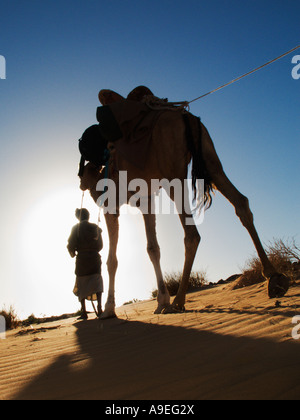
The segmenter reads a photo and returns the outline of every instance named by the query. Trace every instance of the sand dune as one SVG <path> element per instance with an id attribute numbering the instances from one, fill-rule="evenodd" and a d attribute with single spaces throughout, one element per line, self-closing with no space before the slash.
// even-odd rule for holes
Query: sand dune
<path id="1" fill-rule="evenodd" d="M 6 340 L 0 340 L 0 399 L 110 399 L 136 400 L 169 399 L 173 400 L 230 399 L 300 399 L 300 340 L 292 339 L 293 317 L 300 314 L 300 283 L 299 281 L 277 305 L 275 300 L 267 299 L 266 285 L 262 284 L 232 291 L 230 283 L 188 295 L 185 314 L 154 315 L 155 300 L 123 306 L 117 310 L 118 318 L 99 322 L 92 314 L 89 321 L 79 321 L 73 318 L 35 326 L 28 332 L 20 335 L 20 330 L 9 331 Z"/>

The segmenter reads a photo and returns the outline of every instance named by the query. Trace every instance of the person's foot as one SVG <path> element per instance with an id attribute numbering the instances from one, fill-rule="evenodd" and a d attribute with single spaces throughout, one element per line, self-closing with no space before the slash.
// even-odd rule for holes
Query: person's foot
<path id="1" fill-rule="evenodd" d="M 102 307 L 101 306 L 99 307 L 98 305 L 98 312 L 97 310 L 98 314 L 97 312 L 98 319 L 99 318 L 103 311 L 102 312 Z"/>
<path id="2" fill-rule="evenodd" d="M 88 316 L 86 312 L 82 312 L 78 319 L 81 320 L 87 320 L 88 318 Z"/>

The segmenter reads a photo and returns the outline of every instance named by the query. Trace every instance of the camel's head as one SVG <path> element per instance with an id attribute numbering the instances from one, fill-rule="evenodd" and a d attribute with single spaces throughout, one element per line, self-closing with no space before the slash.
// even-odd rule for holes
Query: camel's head
<path id="1" fill-rule="evenodd" d="M 95 187 L 97 183 L 103 176 L 95 165 L 89 162 L 87 165 L 85 165 L 79 176 L 81 181 L 80 182 L 80 188 L 82 191 L 91 190 Z"/>

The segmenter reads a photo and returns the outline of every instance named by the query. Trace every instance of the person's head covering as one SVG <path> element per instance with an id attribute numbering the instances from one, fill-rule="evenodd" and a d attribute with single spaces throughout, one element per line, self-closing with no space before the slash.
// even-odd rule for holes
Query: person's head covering
<path id="1" fill-rule="evenodd" d="M 90 215 L 89 211 L 85 208 L 79 209 L 77 208 L 75 212 L 75 214 L 76 218 L 80 221 L 89 220 Z"/>

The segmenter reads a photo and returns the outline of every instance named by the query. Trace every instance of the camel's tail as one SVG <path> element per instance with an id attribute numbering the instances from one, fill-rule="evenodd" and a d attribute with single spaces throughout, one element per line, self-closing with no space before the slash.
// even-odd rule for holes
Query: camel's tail
<path id="1" fill-rule="evenodd" d="M 211 206 L 212 202 L 212 197 L 213 187 L 212 180 L 208 172 L 203 158 L 202 149 L 202 135 L 201 122 L 199 117 L 196 117 L 191 114 L 187 113 L 188 114 L 183 114 L 183 116 L 186 128 L 186 135 L 188 148 L 192 156 L 192 187 L 194 195 L 194 200 L 196 203 L 196 209 L 200 209 L 204 206 L 206 210 Z M 197 180 L 204 180 L 204 189 L 203 194 L 199 194 L 197 187 Z"/>

